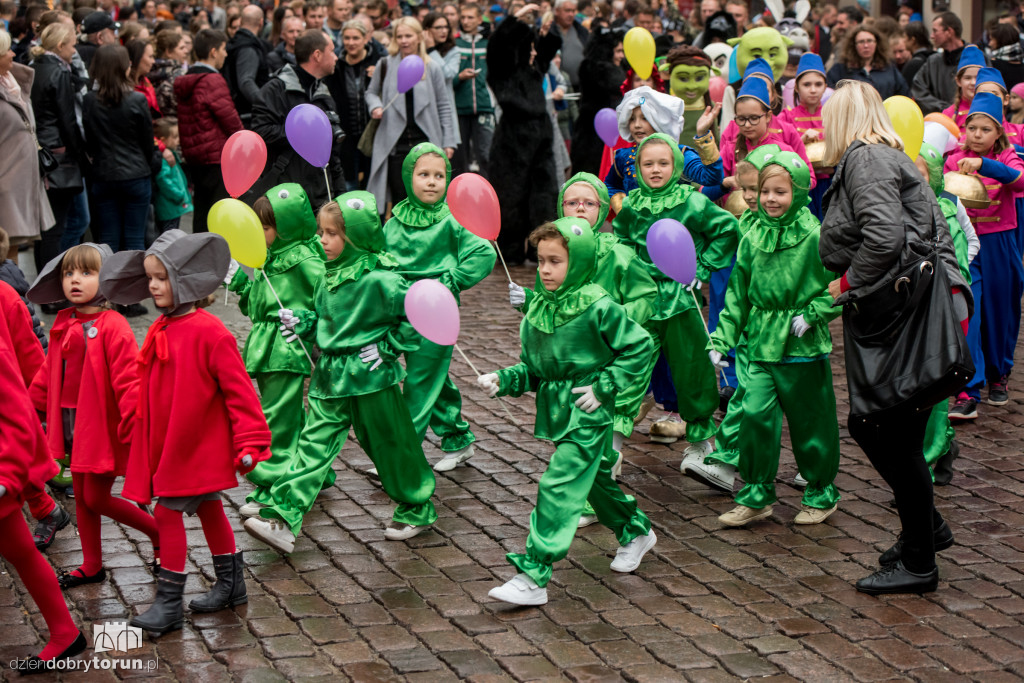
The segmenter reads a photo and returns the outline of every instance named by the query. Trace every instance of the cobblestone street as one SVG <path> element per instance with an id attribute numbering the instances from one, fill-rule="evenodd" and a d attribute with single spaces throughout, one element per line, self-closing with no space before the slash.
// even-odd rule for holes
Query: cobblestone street
<path id="1" fill-rule="evenodd" d="M 940 589 L 931 595 L 874 598 L 855 592 L 853 582 L 876 568 L 878 554 L 892 544 L 898 524 L 889 491 L 845 430 L 847 406 L 840 323 L 835 321 L 833 362 L 842 438 L 839 510 L 824 525 L 794 527 L 801 492 L 789 485 L 797 471 L 785 436 L 775 515 L 746 529 L 723 529 L 716 518 L 734 502 L 678 473 L 683 444 L 651 444 L 646 434 L 655 410 L 626 444 L 621 482 L 653 520 L 659 542 L 632 576 L 609 570 L 617 543 L 611 532 L 597 524 L 580 531 L 567 559 L 555 565 L 547 606 L 517 609 L 487 598 L 487 591 L 515 574 L 504 553 L 523 550 L 536 487 L 553 446 L 533 438 L 533 395 L 507 400 L 515 425 L 498 402 L 476 390 L 473 371 L 456 353 L 451 370 L 464 396 L 464 413 L 477 435 L 475 458 L 438 478 L 435 502 L 440 517 L 432 530 L 403 543 L 383 540 L 393 504 L 363 473 L 371 462 L 355 442 L 349 440 L 335 466 L 337 478 L 307 517 L 294 553 L 285 559 L 244 533 L 238 514 L 250 484 L 229 491 L 225 505 L 247 565 L 248 605 L 212 614 L 187 614 L 184 630 L 144 641 L 141 649 L 95 656 L 146 659 L 156 670 L 62 673 L 64 681 L 103 681 L 131 675 L 183 681 L 353 680 L 358 681 L 724 681 L 758 679 L 772 681 L 1024 681 L 1024 402 L 1019 371 L 1010 383 L 1011 402 L 1002 408 L 980 405 L 978 422 L 957 429 L 961 448 L 952 485 L 936 489 L 936 503 L 955 534 L 956 544 L 939 555 Z M 123 621 L 147 606 L 156 593 L 146 536 L 104 519 L 106 582 L 72 589 L 67 595 L 74 617 L 93 645 L 93 624 Z M 500 266 L 481 285 L 463 294 L 460 347 L 482 373 L 517 361 L 519 315 L 507 304 L 507 284 Z M 15 679 L 7 662 L 39 650 L 46 637 L 43 620 L 20 584 L 0 562 L 0 675 Z M 197 517 L 186 519 L 190 544 L 186 601 L 206 591 L 214 572 Z M 60 532 L 46 555 L 56 569 L 72 570 L 83 559 L 73 524 Z M 223 291 L 211 311 L 223 318 L 243 343 L 249 324 L 238 312 L 234 294 L 225 308 Z M 513 268 L 517 283 L 533 286 L 533 269 Z M 154 315 L 132 321 L 140 343 Z M 437 447 L 425 446 L 431 463 L 441 458 Z M 75 502 L 57 498 L 73 514 Z"/>

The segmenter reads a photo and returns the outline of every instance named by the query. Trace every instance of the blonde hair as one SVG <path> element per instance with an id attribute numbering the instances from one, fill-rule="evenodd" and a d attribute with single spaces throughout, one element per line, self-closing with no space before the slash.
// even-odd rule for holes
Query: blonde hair
<path id="1" fill-rule="evenodd" d="M 422 25 L 414 18 L 410 16 L 404 16 L 391 23 L 391 41 L 388 46 L 388 53 L 393 56 L 398 54 L 399 50 L 396 35 L 398 28 L 403 26 L 411 30 L 417 35 L 418 41 L 418 54 L 425 64 L 429 63 L 429 59 L 426 51 Z"/>
<path id="2" fill-rule="evenodd" d="M 343 214 L 337 201 L 330 201 L 323 205 L 319 210 L 316 217 L 318 228 L 322 229 L 325 225 L 333 228 L 345 235 L 345 224 Z"/>
<path id="3" fill-rule="evenodd" d="M 835 91 L 822 110 L 826 149 L 822 163 L 826 166 L 836 166 L 852 142 L 859 141 L 868 144 L 883 144 L 902 151 L 904 147 L 903 141 L 896 132 L 884 107 L 878 91 L 870 84 L 858 81 L 844 80 L 839 82 Z"/>
<path id="4" fill-rule="evenodd" d="M 0 29 L 0 54 L 5 54 L 11 49 L 12 41 L 11 35 L 5 30 Z"/>
<path id="5" fill-rule="evenodd" d="M 758 183 L 758 194 L 760 194 L 764 184 L 768 179 L 779 176 L 785 176 L 789 182 L 791 187 L 795 185 L 792 177 L 788 171 L 782 166 L 778 164 L 768 164 L 759 172 Z"/>
<path id="6" fill-rule="evenodd" d="M 1 263 L 7 260 L 10 249 L 10 242 L 8 233 L 2 228 L 0 228 L 0 263 Z"/>
<path id="7" fill-rule="evenodd" d="M 58 47 L 69 42 L 74 43 L 76 38 L 74 28 L 66 23 L 62 21 L 61 22 L 50 24 L 42 31 L 40 38 L 40 44 L 31 48 L 30 55 L 34 60 L 46 52 L 56 52 Z"/>

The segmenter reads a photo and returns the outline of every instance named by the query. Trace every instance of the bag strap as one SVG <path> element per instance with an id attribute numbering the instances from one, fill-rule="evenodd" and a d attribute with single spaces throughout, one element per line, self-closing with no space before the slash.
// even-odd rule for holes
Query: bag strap
<path id="1" fill-rule="evenodd" d="M 25 125 L 26 129 L 32 137 L 38 150 L 43 149 L 37 138 L 36 133 L 29 120 L 27 115 L 27 111 L 18 106 L 13 102 L 4 98 L 0 98 L 14 108 L 18 113 Z"/>

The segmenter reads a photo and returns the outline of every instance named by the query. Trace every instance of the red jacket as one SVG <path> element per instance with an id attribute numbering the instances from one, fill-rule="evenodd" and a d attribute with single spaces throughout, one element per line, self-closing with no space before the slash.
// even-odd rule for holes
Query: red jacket
<path id="1" fill-rule="evenodd" d="M 161 316 L 151 325 L 139 357 L 139 403 L 130 458 L 123 493 L 126 498 L 148 504 L 153 496 L 193 496 L 236 487 L 235 458 L 247 446 L 261 450 L 269 447 L 271 435 L 250 377 L 246 372 L 235 338 L 218 318 L 202 309 L 180 317 Z"/>
<path id="2" fill-rule="evenodd" d="M 243 129 L 242 124 L 230 94 L 226 81 L 222 75 L 203 66 L 193 66 L 187 73 L 175 78 L 174 91 L 178 106 L 178 119 L 182 151 L 186 161 L 193 164 L 220 164 L 222 148 L 231 134 Z"/>
<path id="3" fill-rule="evenodd" d="M 65 353 L 74 334 L 85 340 L 85 359 L 78 395 L 70 471 L 121 476 L 125 473 L 129 454 L 136 407 L 138 402 L 137 343 L 128 323 L 121 315 L 113 311 L 103 311 L 94 319 L 91 328 L 98 332 L 91 338 L 74 315 L 76 309 L 70 308 L 59 312 L 50 334 L 50 350 L 30 389 L 30 396 L 37 410 L 45 411 L 47 418 L 47 445 L 52 458 L 57 459 L 65 457 L 61 396 L 64 379 Z"/>
<path id="4" fill-rule="evenodd" d="M 30 385 L 38 370 L 45 360 L 42 346 L 34 332 L 30 314 L 24 302 L 13 288 L 0 280 L 0 320 L 5 323 L 2 327 L 15 354 L 15 361 L 26 388 Z"/>

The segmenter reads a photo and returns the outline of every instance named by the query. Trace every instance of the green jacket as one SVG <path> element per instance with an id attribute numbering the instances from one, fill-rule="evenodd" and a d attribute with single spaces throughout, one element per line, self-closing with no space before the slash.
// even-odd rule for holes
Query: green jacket
<path id="1" fill-rule="evenodd" d="M 456 108 L 459 115 L 468 115 L 493 113 L 494 107 L 491 93 L 487 84 L 487 52 L 488 40 L 478 33 L 469 41 L 466 36 L 461 36 L 455 40 L 455 49 L 459 52 L 460 58 L 459 72 L 465 69 L 479 69 L 480 71 L 474 78 L 463 81 L 456 76 L 453 82 Z"/>
<path id="2" fill-rule="evenodd" d="M 251 281 L 243 270 L 239 269 L 229 285 L 230 290 L 240 295 L 239 305 L 241 312 L 252 320 L 253 324 L 243 350 L 243 360 L 250 375 L 272 372 L 287 372 L 309 375 L 311 371 L 310 363 L 299 344 L 288 344 L 279 332 L 280 322 L 278 312 L 281 307 L 294 310 L 312 308 L 315 289 L 323 279 L 325 270 L 323 252 L 316 237 L 316 222 L 304 191 L 298 184 L 287 183 L 273 188 L 264 195 L 271 201 L 277 225 L 278 237 L 269 249 L 266 261 L 262 269 L 255 271 L 255 279 Z"/>
<path id="3" fill-rule="evenodd" d="M 960 271 L 967 283 L 971 284 L 970 265 L 968 258 L 968 244 L 967 237 L 957 217 L 956 197 L 944 191 L 944 158 L 935 147 L 923 142 L 919 154 L 924 160 L 929 171 L 929 184 L 933 190 L 949 227 Z"/>
<path id="4" fill-rule="evenodd" d="M 155 216 L 157 221 L 165 221 L 174 219 L 193 211 L 193 203 L 188 191 L 188 184 L 182 168 L 182 162 L 178 153 L 174 152 L 176 164 L 171 166 L 166 160 L 162 160 L 161 169 L 155 180 L 155 191 L 153 201 Z"/>

